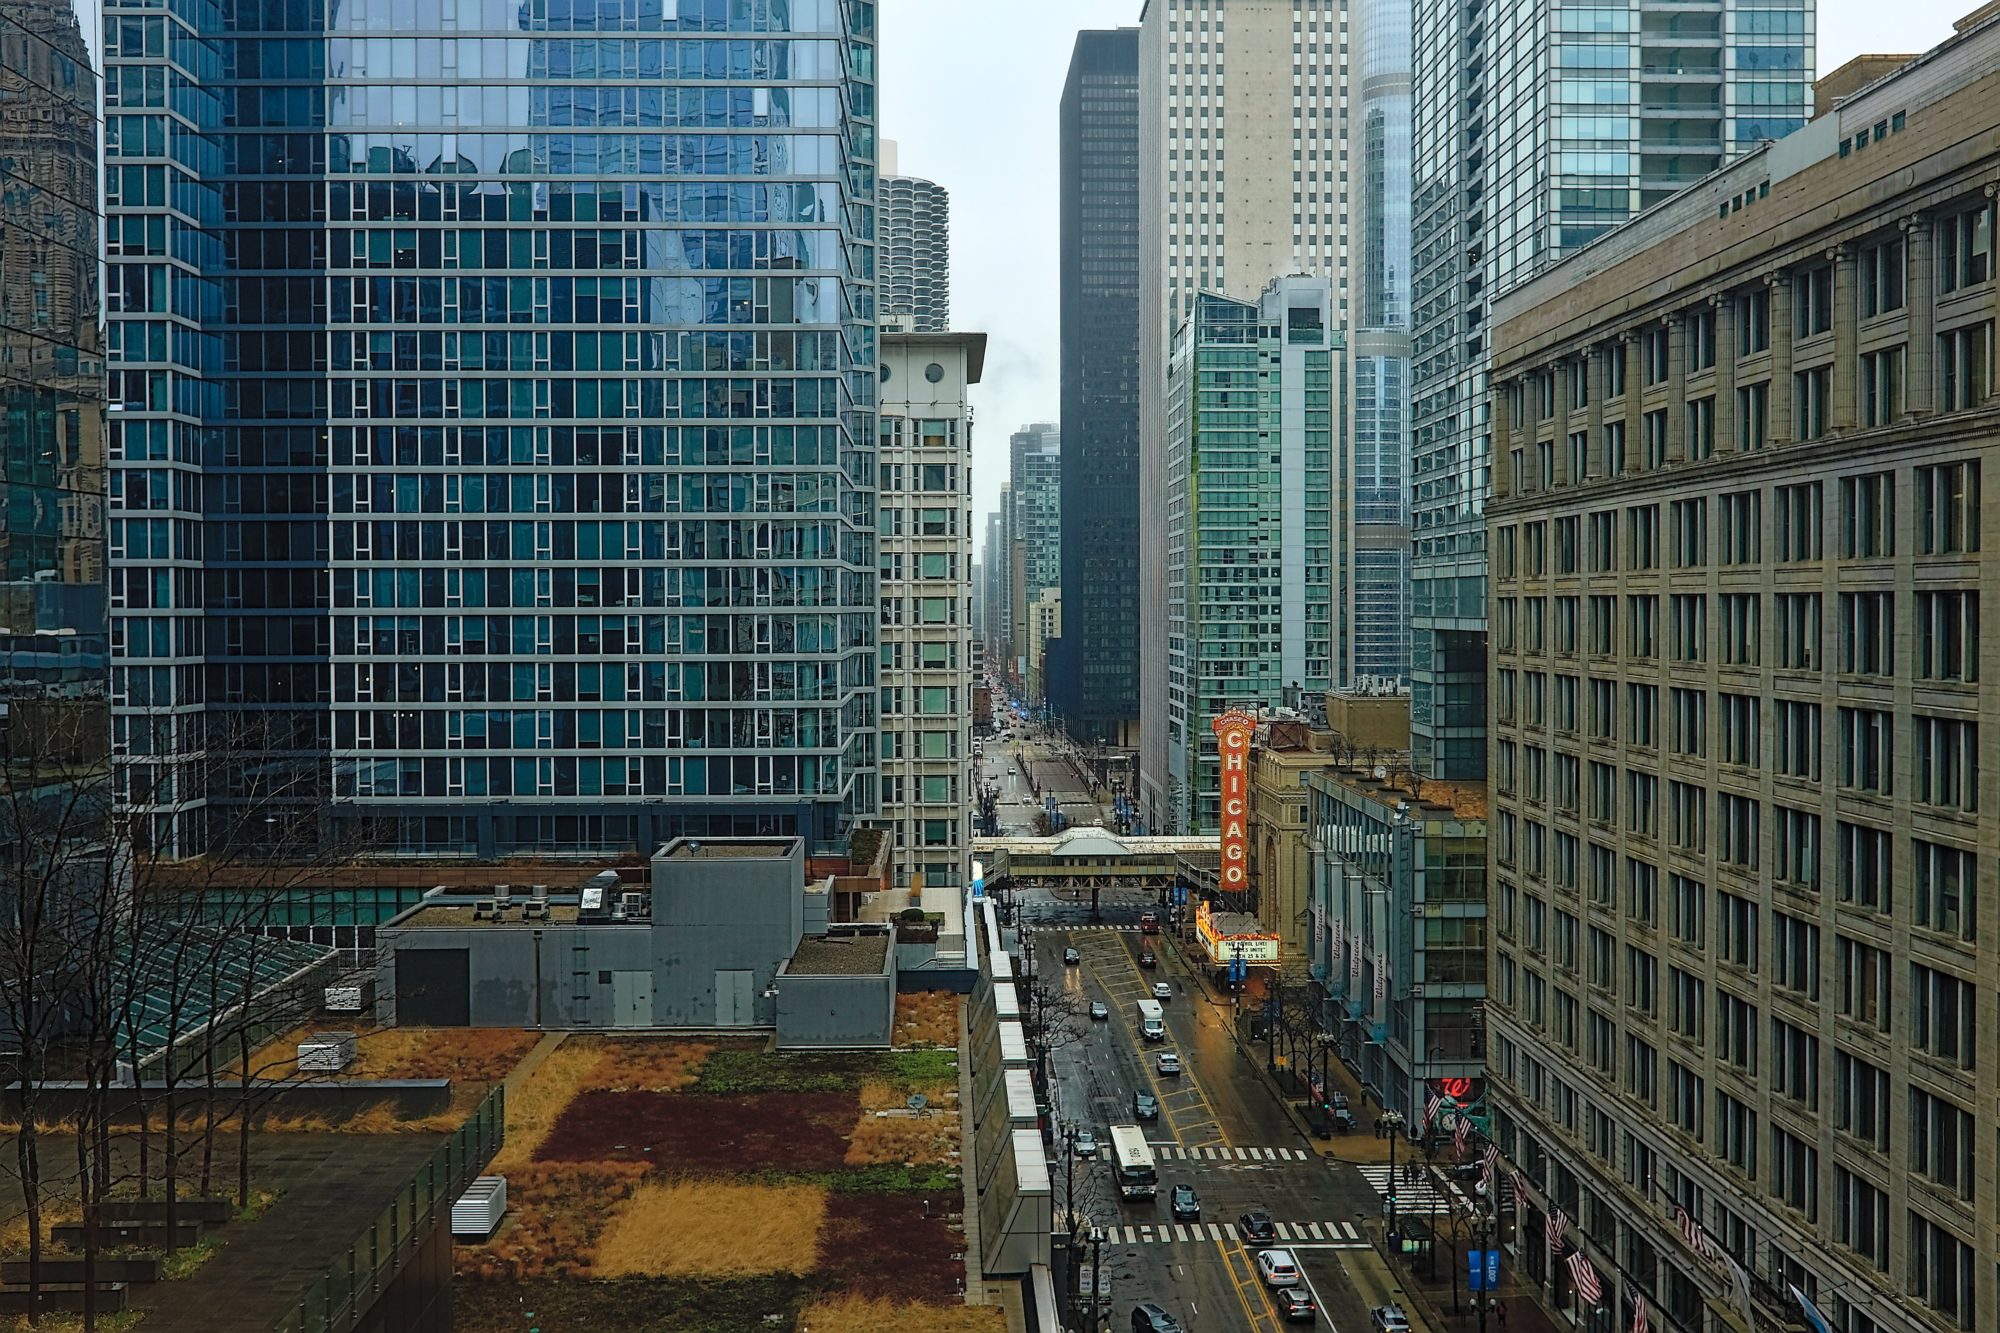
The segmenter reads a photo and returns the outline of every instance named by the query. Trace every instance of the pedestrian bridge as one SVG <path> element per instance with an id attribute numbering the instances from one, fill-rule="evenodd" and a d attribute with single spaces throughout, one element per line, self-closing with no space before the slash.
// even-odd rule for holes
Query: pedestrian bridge
<path id="1" fill-rule="evenodd" d="M 1100 827 L 1077 827 L 1052 837 L 980 837 L 973 840 L 973 856 L 982 862 L 988 890 L 1137 888 L 1157 892 L 1175 884 L 1183 855 L 1220 852 L 1218 837 L 1120 836 Z"/>

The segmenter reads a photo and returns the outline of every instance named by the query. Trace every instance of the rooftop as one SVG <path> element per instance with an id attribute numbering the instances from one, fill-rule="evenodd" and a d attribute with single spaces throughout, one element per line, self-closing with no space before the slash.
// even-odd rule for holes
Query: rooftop
<path id="1" fill-rule="evenodd" d="M 1487 813 L 1486 790 L 1480 785 L 1417 778 L 1406 771 L 1392 770 L 1386 778 L 1376 779 L 1369 770 L 1346 769 L 1330 765 L 1319 771 L 1323 778 L 1385 804 L 1394 805 L 1398 800 L 1410 802 L 1414 809 L 1430 808 L 1458 819 L 1484 819 Z"/>
<path id="2" fill-rule="evenodd" d="M 890 936 L 886 933 L 871 932 L 866 934 L 803 938 L 786 969 L 786 974 L 804 976 L 875 975 L 884 970 Z"/>
<path id="3" fill-rule="evenodd" d="M 521 910 L 522 899 L 516 897 L 509 910 L 492 919 L 474 918 L 474 900 L 434 901 L 424 904 L 394 924 L 398 929 L 429 929 L 529 927 L 577 924 L 580 909 L 574 904 L 549 904 L 547 918 L 526 918 Z"/>
<path id="4" fill-rule="evenodd" d="M 795 839 L 682 839 L 667 844 L 659 855 L 676 860 L 741 859 L 780 859 L 790 855 Z"/>

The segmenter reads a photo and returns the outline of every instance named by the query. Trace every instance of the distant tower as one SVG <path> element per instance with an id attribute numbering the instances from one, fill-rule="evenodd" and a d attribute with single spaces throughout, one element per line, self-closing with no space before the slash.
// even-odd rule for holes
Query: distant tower
<path id="1" fill-rule="evenodd" d="M 944 188 L 926 179 L 895 174 L 895 144 L 885 141 L 879 197 L 879 316 L 905 316 L 909 331 L 921 333 L 945 332 L 949 325 L 950 280 L 949 195 Z"/>

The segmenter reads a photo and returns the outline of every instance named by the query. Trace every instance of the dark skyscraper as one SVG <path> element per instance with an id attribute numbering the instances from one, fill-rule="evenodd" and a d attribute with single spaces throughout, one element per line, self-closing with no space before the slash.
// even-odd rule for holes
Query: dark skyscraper
<path id="1" fill-rule="evenodd" d="M 1061 333 L 1061 566 L 1064 633 L 1048 648 L 1048 702 L 1073 736 L 1121 746 L 1136 743 L 1139 680 L 1138 509 L 1139 162 L 1138 29 L 1079 32 L 1061 105 Z"/>

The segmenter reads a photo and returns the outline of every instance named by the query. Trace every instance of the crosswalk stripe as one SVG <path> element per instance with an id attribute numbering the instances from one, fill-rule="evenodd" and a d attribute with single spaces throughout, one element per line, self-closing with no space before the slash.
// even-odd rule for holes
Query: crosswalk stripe
<path id="1" fill-rule="evenodd" d="M 1208 1223 L 1207 1227 L 1210 1239 L 1219 1241 L 1227 1238 L 1220 1224 L 1214 1223 Z"/>
<path id="2" fill-rule="evenodd" d="M 1360 1240 L 1358 1231 L 1351 1222 L 1341 1222 L 1340 1228 L 1345 1238 L 1353 1240 Z"/>
<path id="3" fill-rule="evenodd" d="M 1181 1224 L 1174 1225 L 1175 1239 L 1184 1242 L 1189 1240 L 1188 1230 L 1186 1226 Z"/>
<path id="4" fill-rule="evenodd" d="M 1305 1227 L 1307 1233 L 1313 1240 L 1322 1240 L 1327 1238 L 1319 1223 L 1308 1223 Z"/>
<path id="5" fill-rule="evenodd" d="M 1292 1229 L 1290 1224 L 1281 1222 L 1275 1224 L 1275 1227 L 1278 1239 L 1288 1241 L 1294 1238 L 1291 1233 Z"/>

